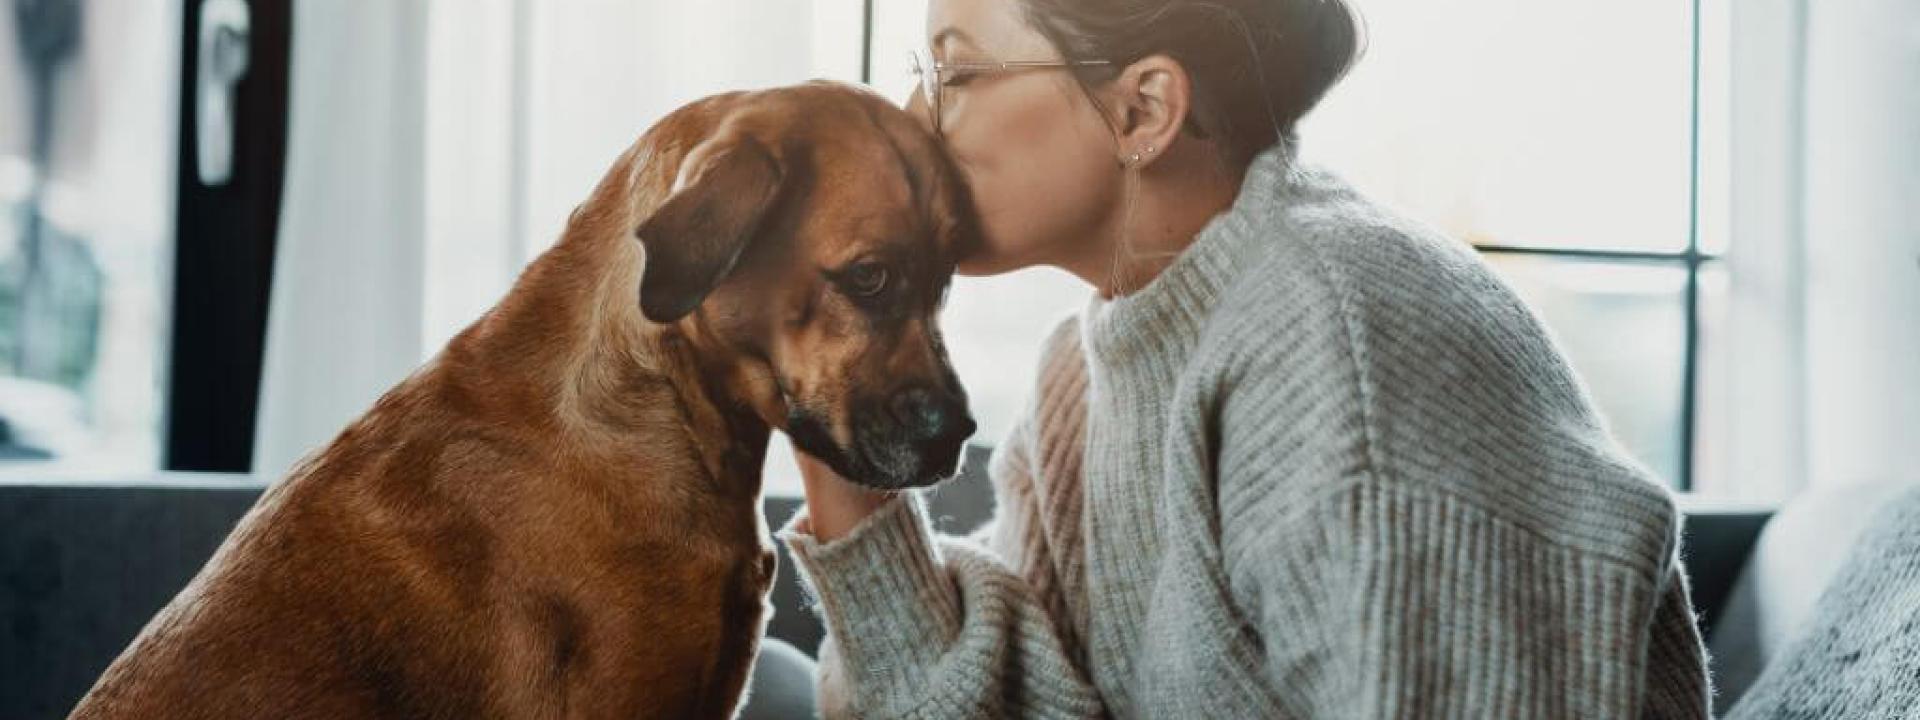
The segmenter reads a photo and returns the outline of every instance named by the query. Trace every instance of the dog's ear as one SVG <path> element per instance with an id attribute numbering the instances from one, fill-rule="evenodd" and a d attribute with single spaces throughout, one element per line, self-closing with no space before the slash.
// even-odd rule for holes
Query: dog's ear
<path id="1" fill-rule="evenodd" d="M 781 187 L 782 169 L 765 147 L 750 138 L 713 140 L 689 152 L 672 195 L 635 231 L 647 254 L 640 284 L 640 309 L 649 320 L 660 323 L 673 322 L 692 312 L 735 266 L 774 205 Z"/>

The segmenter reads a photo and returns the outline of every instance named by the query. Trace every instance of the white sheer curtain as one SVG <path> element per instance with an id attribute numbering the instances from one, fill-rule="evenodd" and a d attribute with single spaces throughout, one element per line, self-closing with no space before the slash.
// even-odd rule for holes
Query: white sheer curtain
<path id="1" fill-rule="evenodd" d="M 277 478 L 303 454 L 327 441 L 419 361 L 422 341 L 425 212 L 425 36 L 429 5 L 423 1 L 295 2 L 287 171 L 273 281 L 254 458 L 255 471 Z"/>
<path id="2" fill-rule="evenodd" d="M 302 0 L 296 7 L 288 181 L 275 278 L 254 470 L 273 478 L 323 443 L 500 297 L 523 265 L 553 241 L 569 213 L 619 152 L 658 118 L 686 101 L 724 90 L 792 83 L 815 77 L 858 79 L 859 0 L 782 1 L 480 0 Z"/>

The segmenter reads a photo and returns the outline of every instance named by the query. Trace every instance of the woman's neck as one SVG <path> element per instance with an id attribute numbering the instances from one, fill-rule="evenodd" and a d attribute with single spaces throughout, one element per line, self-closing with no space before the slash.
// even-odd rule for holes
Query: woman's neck
<path id="1" fill-rule="evenodd" d="M 1189 148 L 1182 152 L 1170 152 L 1145 168 L 1130 171 L 1120 182 L 1114 209 L 1098 236 L 1085 243 L 1083 251 L 1063 260 L 1059 265 L 1095 287 L 1103 298 L 1109 299 L 1134 293 L 1156 279 L 1193 241 L 1212 219 L 1229 208 L 1236 198 L 1245 172 L 1224 170 L 1209 149 Z"/>

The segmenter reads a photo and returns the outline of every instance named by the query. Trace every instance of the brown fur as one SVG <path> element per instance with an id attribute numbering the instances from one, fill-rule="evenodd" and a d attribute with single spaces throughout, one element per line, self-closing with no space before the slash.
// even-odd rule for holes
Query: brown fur
<path id="1" fill-rule="evenodd" d="M 571 219 L 561 241 L 528 268 L 505 299 L 266 494 L 189 586 L 150 623 L 74 711 L 73 718 L 609 717 L 730 718 L 743 689 L 764 624 L 773 559 L 760 509 L 760 470 L 770 428 L 784 428 L 793 404 L 823 410 L 841 435 L 863 383 L 875 385 L 873 369 L 932 382 L 949 373 L 931 319 L 965 229 L 955 175 L 913 122 L 878 98 L 843 86 L 816 85 L 702 100 L 665 119 L 624 154 Z M 778 199 L 736 267 L 691 314 L 667 323 L 648 322 L 636 303 L 645 255 L 634 231 L 689 182 L 702 153 L 725 144 L 748 137 L 772 154 L 784 173 Z M 911 282 L 929 298 L 909 303 L 900 324 L 863 321 L 819 274 L 854 253 L 887 250 L 923 256 Z"/>

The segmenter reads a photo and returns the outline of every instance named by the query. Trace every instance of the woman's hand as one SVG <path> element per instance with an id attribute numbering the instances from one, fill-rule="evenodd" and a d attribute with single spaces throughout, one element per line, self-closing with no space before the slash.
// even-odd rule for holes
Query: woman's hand
<path id="1" fill-rule="evenodd" d="M 801 473 L 808 514 L 809 531 L 818 542 L 829 542 L 845 535 L 894 496 L 892 492 L 871 490 L 842 478 L 826 464 L 796 448 L 794 452 Z"/>

